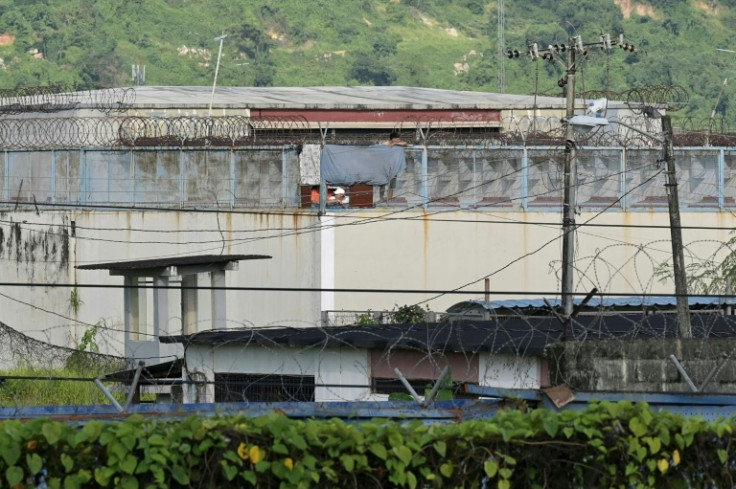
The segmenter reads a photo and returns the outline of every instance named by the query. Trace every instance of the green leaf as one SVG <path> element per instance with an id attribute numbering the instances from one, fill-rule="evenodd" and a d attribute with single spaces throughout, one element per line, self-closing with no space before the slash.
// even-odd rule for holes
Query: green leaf
<path id="1" fill-rule="evenodd" d="M 16 464 L 20 458 L 21 452 L 20 448 L 16 442 L 10 441 L 8 445 L 3 446 L 0 452 L 7 465 L 11 466 Z"/>
<path id="2" fill-rule="evenodd" d="M 410 471 L 406 473 L 406 480 L 408 484 L 410 489 L 415 489 L 417 485 L 417 479 L 415 475 L 411 472 Z"/>
<path id="3" fill-rule="evenodd" d="M 354 470 L 355 462 L 355 458 L 347 454 L 343 454 L 340 458 L 341 461 L 344 467 L 348 472 L 352 472 Z"/>
<path id="4" fill-rule="evenodd" d="M 231 481 L 237 476 L 239 468 L 229 464 L 224 461 L 221 462 L 223 469 L 223 471 L 227 480 Z"/>
<path id="5" fill-rule="evenodd" d="M 189 476 L 181 466 L 177 465 L 173 465 L 171 468 L 172 477 L 181 485 L 185 485 L 189 484 Z"/>
<path id="6" fill-rule="evenodd" d="M 99 485 L 104 487 L 107 486 L 115 472 L 115 470 L 111 468 L 106 466 L 102 466 L 95 469 L 94 474 L 94 479 Z"/>
<path id="7" fill-rule="evenodd" d="M 272 447 L 272 451 L 279 454 L 287 455 L 289 454 L 289 450 L 288 449 L 283 443 L 277 443 L 279 442 L 275 443 L 274 443 Z"/>
<path id="8" fill-rule="evenodd" d="M 647 428 L 638 417 L 632 417 L 629 422 L 629 429 L 634 435 L 638 437 L 642 437 L 647 432 Z"/>
<path id="9" fill-rule="evenodd" d="M 137 441 L 137 437 L 133 435 L 127 435 L 121 438 L 120 437 L 120 442 L 129 450 L 127 451 L 132 451 L 133 449 L 136 445 Z"/>
<path id="10" fill-rule="evenodd" d="M 253 486 L 255 486 L 257 482 L 257 477 L 255 473 L 253 471 L 247 470 L 248 471 L 244 471 L 240 472 L 240 476 L 247 482 L 251 484 Z"/>
<path id="11" fill-rule="evenodd" d="M 497 474 L 498 470 L 498 463 L 495 461 L 491 460 L 484 462 L 484 471 L 487 477 L 492 478 Z"/>
<path id="12" fill-rule="evenodd" d="M 81 482 L 78 477 L 74 474 L 69 474 L 71 475 L 67 475 L 64 479 L 64 489 L 79 489 L 81 486 Z"/>
<path id="13" fill-rule="evenodd" d="M 121 489 L 137 489 L 139 488 L 139 484 L 138 480 L 135 476 L 129 475 L 127 475 L 122 479 L 121 484 Z"/>
<path id="14" fill-rule="evenodd" d="M 661 440 L 658 438 L 651 437 L 647 437 L 644 441 L 648 444 L 650 453 L 653 455 L 659 452 L 661 448 Z"/>
<path id="15" fill-rule="evenodd" d="M 26 463 L 29 468 L 31 475 L 35 475 L 40 472 L 43 467 L 43 460 L 40 455 L 35 453 L 31 454 L 26 454 Z"/>
<path id="16" fill-rule="evenodd" d="M 403 445 L 395 446 L 392 450 L 397 456 L 407 467 L 410 463 L 412 458 L 412 451 L 407 447 Z"/>
<path id="17" fill-rule="evenodd" d="M 433 444 L 433 446 L 437 452 L 442 458 L 446 457 L 446 451 L 447 445 L 446 447 L 446 442 L 442 441 L 438 441 Z"/>
<path id="18" fill-rule="evenodd" d="M 61 424 L 54 422 L 46 422 L 42 427 L 42 433 L 48 442 L 49 444 L 53 445 L 57 443 L 62 436 L 63 428 Z"/>
<path id="19" fill-rule="evenodd" d="M 120 469 L 125 473 L 130 474 L 134 473 L 138 463 L 137 458 L 132 454 L 127 454 L 119 464 Z"/>
<path id="20" fill-rule="evenodd" d="M 440 465 L 440 472 L 444 477 L 449 478 L 451 477 L 454 471 L 454 465 L 450 462 L 446 462 Z"/>
<path id="21" fill-rule="evenodd" d="M 369 449 L 374 455 L 383 460 L 386 460 L 387 456 L 387 452 L 386 447 L 382 445 L 377 443 L 373 443 L 369 448 Z"/>
<path id="22" fill-rule="evenodd" d="M 545 431 L 550 437 L 554 438 L 558 431 L 559 427 L 559 423 L 556 418 L 549 418 L 544 420 L 543 425 Z"/>
<path id="23" fill-rule="evenodd" d="M 728 454 L 726 450 L 722 449 L 718 449 L 717 451 L 717 455 L 721 463 L 721 464 L 725 464 L 728 459 Z"/>
<path id="24" fill-rule="evenodd" d="M 11 487 L 16 485 L 20 483 L 23 479 L 24 475 L 24 471 L 20 467 L 16 466 L 9 466 L 6 471 L 6 478 L 8 482 Z"/>
<path id="25" fill-rule="evenodd" d="M 74 459 L 66 453 L 62 453 L 60 459 L 66 473 L 70 473 L 72 470 L 74 466 Z"/>
<path id="26" fill-rule="evenodd" d="M 148 438 L 148 442 L 150 445 L 157 446 L 161 446 L 166 445 L 166 441 L 163 436 L 162 436 L 158 434 L 154 434 Z"/>
<path id="27" fill-rule="evenodd" d="M 498 481 L 498 489 L 510 489 L 510 481 L 503 479 L 502 479 Z"/>

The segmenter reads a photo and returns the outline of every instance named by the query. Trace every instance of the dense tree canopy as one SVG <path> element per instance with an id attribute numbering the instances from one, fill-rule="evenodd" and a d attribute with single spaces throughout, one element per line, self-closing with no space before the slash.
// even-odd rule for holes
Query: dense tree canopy
<path id="1" fill-rule="evenodd" d="M 512 48 L 525 54 L 530 43 L 549 44 L 565 42 L 577 34 L 586 42 L 596 42 L 602 33 L 622 34 L 638 48 L 634 54 L 617 50 L 607 53 L 595 48 L 580 63 L 580 89 L 622 92 L 630 89 L 665 84 L 680 84 L 691 95 L 686 113 L 705 118 L 715 106 L 727 118 L 734 94 L 727 87 L 719 102 L 716 98 L 723 80 L 736 65 L 736 55 L 715 48 L 731 49 L 731 34 L 736 24 L 736 0 L 695 2 L 662 0 L 616 5 L 613 0 L 534 0 L 530 2 L 505 2 L 504 46 L 498 46 L 498 4 L 476 0 L 348 0 L 341 2 L 322 0 L 216 0 L 208 3 L 185 0 L 0 0 L 0 46 L 1 88 L 62 83 L 82 88 L 131 85 L 131 64 L 146 65 L 146 85 L 206 85 L 212 82 L 217 46 L 214 37 L 227 33 L 218 83 L 223 85 L 292 86 L 298 85 L 401 84 L 453 89 L 499 91 L 499 63 L 505 63 L 505 92 L 557 94 L 562 67 L 523 56 L 509 61 L 498 54 Z"/>

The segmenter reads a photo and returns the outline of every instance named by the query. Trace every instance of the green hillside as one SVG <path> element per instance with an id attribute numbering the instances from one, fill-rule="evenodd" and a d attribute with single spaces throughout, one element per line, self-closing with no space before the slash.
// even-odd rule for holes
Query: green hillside
<path id="1" fill-rule="evenodd" d="M 292 86 L 303 85 L 403 85 L 499 92 L 498 4 L 479 0 L 208 0 L 0 0 L 1 89 L 62 83 L 82 88 L 132 85 L 131 65 L 146 65 L 146 85 L 211 85 L 218 45 L 212 38 L 226 33 L 218 85 Z M 528 43 L 552 44 L 566 42 L 571 35 L 580 34 L 585 42 L 597 41 L 601 33 L 620 34 L 637 46 L 637 53 L 591 51 L 579 66 L 578 87 L 587 91 L 606 90 L 617 92 L 649 86 L 680 84 L 689 94 L 689 105 L 680 113 L 698 118 L 708 117 L 715 104 L 724 78 L 736 69 L 736 54 L 715 50 L 736 48 L 729 43 L 736 23 L 735 1 L 655 0 L 645 4 L 626 0 L 534 0 L 505 3 L 505 47 L 525 52 Z M 504 59 L 506 93 L 561 94 L 557 81 L 563 73 L 559 65 L 522 56 L 515 60 Z M 717 112 L 735 120 L 736 83 L 726 88 Z"/>

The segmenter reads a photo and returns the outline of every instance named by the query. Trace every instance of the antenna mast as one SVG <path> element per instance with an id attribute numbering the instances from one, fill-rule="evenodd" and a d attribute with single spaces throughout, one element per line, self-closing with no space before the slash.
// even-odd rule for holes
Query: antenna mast
<path id="1" fill-rule="evenodd" d="M 497 36 L 498 70 L 498 93 L 505 93 L 505 59 L 506 55 L 505 50 L 505 41 L 504 26 L 505 22 L 504 15 L 504 0 L 498 0 L 498 12 L 497 16 L 498 20 Z"/>

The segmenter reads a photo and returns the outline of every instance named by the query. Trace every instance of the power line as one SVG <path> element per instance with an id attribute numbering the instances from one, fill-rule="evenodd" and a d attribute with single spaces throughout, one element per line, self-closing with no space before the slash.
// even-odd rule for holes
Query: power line
<path id="1" fill-rule="evenodd" d="M 343 288 L 281 287 L 264 287 L 222 286 L 218 287 L 208 286 L 179 286 L 173 285 L 165 286 L 139 285 L 133 286 L 106 284 L 78 284 L 58 283 L 54 284 L 36 283 L 22 283 L 0 282 L 0 286 L 13 287 L 30 287 L 39 286 L 50 287 L 119 289 L 123 288 L 136 289 L 185 289 L 208 290 L 280 292 L 322 292 L 351 293 L 400 294 L 485 295 L 486 290 L 475 290 L 471 291 L 454 289 L 450 290 L 426 289 L 377 289 Z M 595 294 L 598 296 L 609 297 L 675 297 L 677 294 L 667 293 L 642 293 L 620 292 L 607 292 Z M 521 296 L 542 296 L 558 295 L 560 291 L 522 291 L 492 290 L 492 295 Z M 689 297 L 709 297 L 736 298 L 736 294 L 688 294 Z M 587 292 L 573 292 L 569 295 L 576 296 L 586 296 Z"/>

